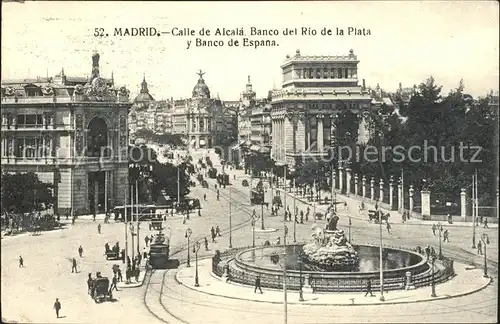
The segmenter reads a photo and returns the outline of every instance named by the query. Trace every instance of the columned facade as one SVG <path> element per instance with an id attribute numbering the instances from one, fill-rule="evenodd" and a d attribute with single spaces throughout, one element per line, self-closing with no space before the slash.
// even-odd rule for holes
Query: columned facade
<path id="1" fill-rule="evenodd" d="M 335 138 L 337 114 L 344 109 L 348 109 L 354 113 L 360 115 L 370 107 L 371 99 L 369 93 L 358 86 L 357 69 L 358 60 L 352 49 L 348 55 L 340 56 L 302 56 L 298 50 L 294 57 L 287 56 L 287 58 L 281 66 L 283 77 L 282 89 L 273 92 L 271 113 L 273 142 L 272 149 L 272 156 L 279 163 L 285 163 L 293 165 L 297 156 L 305 161 L 327 155 L 328 148 L 336 144 L 331 142 Z"/>

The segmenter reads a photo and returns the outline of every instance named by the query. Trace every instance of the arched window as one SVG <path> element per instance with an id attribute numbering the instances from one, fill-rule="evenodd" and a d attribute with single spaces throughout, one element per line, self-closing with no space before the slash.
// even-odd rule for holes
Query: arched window
<path id="1" fill-rule="evenodd" d="M 111 148 L 108 148 L 108 128 L 106 122 L 101 118 L 96 118 L 92 119 L 88 125 L 87 142 L 87 149 L 86 156 L 93 157 L 109 156 Z"/>

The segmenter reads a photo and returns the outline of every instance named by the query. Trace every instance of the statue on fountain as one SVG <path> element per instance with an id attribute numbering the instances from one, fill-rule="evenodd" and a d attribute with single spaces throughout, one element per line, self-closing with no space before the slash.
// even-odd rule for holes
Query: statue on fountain
<path id="1" fill-rule="evenodd" d="M 333 212 L 330 217 L 326 226 L 323 228 L 315 224 L 312 228 L 312 236 L 313 240 L 309 243 L 303 246 L 304 258 L 304 263 L 310 270 L 317 271 L 351 271 L 357 268 L 359 262 L 359 258 L 356 251 L 346 238 L 343 230 L 337 228 L 339 217 Z"/>

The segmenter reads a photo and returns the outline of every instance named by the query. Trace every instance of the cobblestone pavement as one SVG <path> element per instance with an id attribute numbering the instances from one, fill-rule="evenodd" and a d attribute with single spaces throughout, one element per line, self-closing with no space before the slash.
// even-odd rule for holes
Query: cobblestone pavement
<path id="1" fill-rule="evenodd" d="M 4 319 L 22 322 L 56 322 L 55 313 L 52 307 L 56 297 L 62 302 L 62 318 L 56 321 L 71 323 L 94 323 L 119 321 L 145 323 L 275 323 L 283 321 L 284 308 L 283 304 L 269 304 L 231 299 L 207 295 L 178 284 L 175 278 L 176 271 L 155 271 L 146 277 L 144 285 L 138 288 L 125 289 L 114 293 L 116 301 L 95 304 L 87 293 L 86 280 L 88 272 L 101 271 L 106 277 L 111 275 L 111 266 L 117 261 L 106 261 L 103 255 L 105 242 L 124 244 L 124 225 L 119 223 L 102 224 L 102 234 L 97 234 L 97 222 L 80 218 L 76 224 L 64 230 L 45 233 L 39 236 L 22 235 L 2 239 L 1 273 L 2 277 L 2 315 Z M 494 282 L 480 292 L 464 297 L 414 304 L 371 306 L 320 306 L 288 305 L 289 323 L 374 322 L 495 322 L 497 313 L 498 229 L 486 230 L 492 243 L 488 246 L 489 270 Z M 172 228 L 172 256 L 184 262 L 187 257 L 185 231 L 189 226 L 193 231 L 190 243 L 209 236 L 211 227 L 219 225 L 223 232 L 216 243 L 210 243 L 208 252 L 202 246 L 198 257 L 211 256 L 216 249 L 223 250 L 228 249 L 229 205 L 228 201 L 229 187 L 220 190 L 222 198 L 217 202 L 212 179 L 210 181 L 210 190 L 194 187 L 191 196 L 202 197 L 205 192 L 209 201 L 203 202 L 202 217 L 193 212 L 190 220 L 183 224 L 182 218 L 176 217 L 166 220 L 166 225 Z M 253 208 L 260 215 L 260 208 L 249 205 L 249 189 L 241 186 L 242 174 L 238 170 L 237 179 L 231 189 L 231 201 L 233 234 L 232 247 L 252 245 L 252 229 L 249 221 Z M 432 233 L 429 225 L 411 225 L 394 222 L 391 235 L 384 230 L 384 243 L 395 246 L 426 246 L 432 243 L 438 250 L 438 240 Z M 471 232 L 470 228 L 452 228 L 450 232 L 451 243 L 442 244 L 443 253 L 464 263 L 474 264 L 480 268 L 484 259 L 470 248 Z M 354 243 L 368 243 L 378 240 L 378 225 L 368 223 L 365 216 L 352 217 L 351 234 Z M 281 234 L 284 225 L 282 209 L 278 217 L 271 217 L 264 206 L 265 226 L 279 229 L 273 233 L 256 233 L 256 244 L 260 245 L 266 240 L 274 241 Z M 306 224 L 296 224 L 296 241 L 308 240 L 313 221 L 309 220 Z M 348 217 L 340 216 L 339 227 L 348 231 Z M 71 261 L 74 256 L 77 260 L 79 273 L 71 274 Z M 18 268 L 18 255 L 24 256 L 25 268 Z M 293 236 L 293 224 L 286 221 L 291 241 Z M 77 251 L 79 244 L 84 248 L 83 258 L 79 258 Z M 357 210 L 357 204 L 348 202 L 350 210 Z M 141 227 L 141 235 L 152 233 Z M 140 249 L 146 244 L 141 239 Z"/>

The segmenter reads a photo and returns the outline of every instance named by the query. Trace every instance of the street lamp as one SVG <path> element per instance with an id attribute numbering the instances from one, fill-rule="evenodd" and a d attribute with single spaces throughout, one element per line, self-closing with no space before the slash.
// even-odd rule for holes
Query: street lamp
<path id="1" fill-rule="evenodd" d="M 198 252 L 200 248 L 201 245 L 199 241 L 196 241 L 195 245 L 193 247 L 193 253 L 195 253 L 195 287 L 199 287 L 199 283 L 198 268 Z"/>
<path id="2" fill-rule="evenodd" d="M 481 239 L 483 243 L 484 249 L 484 277 L 487 278 L 488 278 L 487 269 L 487 259 L 486 255 L 487 251 L 487 247 L 486 245 L 490 243 L 488 235 L 485 233 L 484 232 L 481 236 Z"/>
<path id="3" fill-rule="evenodd" d="M 443 257 L 442 251 L 441 234 L 443 230 L 443 228 L 442 224 L 438 223 L 439 240 L 439 255 L 438 257 L 441 261 Z"/>
<path id="4" fill-rule="evenodd" d="M 301 252 L 298 257 L 299 269 L 299 301 L 304 301 L 303 294 L 303 280 L 302 276 L 303 262 L 303 252 Z"/>
<path id="5" fill-rule="evenodd" d="M 380 249 L 379 253 L 380 263 L 380 301 L 385 301 L 385 299 L 383 293 L 383 254 L 382 235 L 382 212 L 378 210 L 377 210 L 379 218 L 380 239 Z"/>
<path id="6" fill-rule="evenodd" d="M 351 243 L 351 227 L 352 223 L 351 220 L 351 216 L 349 213 L 349 224 L 348 233 L 349 239 L 349 243 Z"/>
<path id="7" fill-rule="evenodd" d="M 261 190 L 262 199 L 261 206 L 261 230 L 263 230 L 265 229 L 264 224 L 264 212 L 263 208 L 265 200 L 265 195 L 267 192 L 267 188 L 262 187 Z"/>
<path id="8" fill-rule="evenodd" d="M 431 284 L 432 288 L 431 297 L 437 297 L 435 290 L 435 262 L 436 258 L 435 254 L 433 255 L 432 256 L 432 260 L 431 258 L 432 264 L 431 262 L 432 268 L 432 279 Z"/>
<path id="9" fill-rule="evenodd" d="M 187 267 L 190 267 L 190 237 L 192 234 L 192 230 L 189 228 L 187 228 L 185 233 L 185 237 L 187 240 Z"/>
<path id="10" fill-rule="evenodd" d="M 251 223 L 252 227 L 252 247 L 255 247 L 255 224 L 259 217 L 258 215 L 252 215 L 252 219 Z"/>

